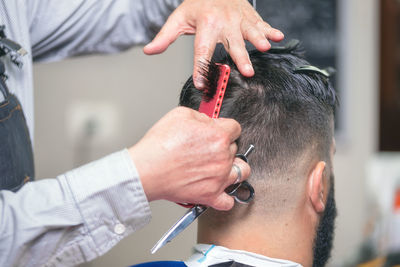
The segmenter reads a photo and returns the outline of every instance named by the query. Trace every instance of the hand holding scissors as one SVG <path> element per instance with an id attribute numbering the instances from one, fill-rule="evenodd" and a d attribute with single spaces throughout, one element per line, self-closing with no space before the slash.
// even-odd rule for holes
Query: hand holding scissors
<path id="1" fill-rule="evenodd" d="M 175 237 L 179 234 L 209 208 L 207 206 L 190 204 L 181 204 L 182 206 L 190 208 L 183 217 L 178 220 L 162 237 L 151 250 L 152 255 L 159 249 L 169 242 Z M 241 174 L 239 167 L 238 170 L 238 182 L 226 188 L 225 192 L 229 195 L 234 197 L 235 201 L 241 204 L 247 204 L 253 200 L 255 192 L 252 186 L 246 181 L 240 182 Z M 248 162 L 247 156 L 253 151 L 255 147 L 251 144 L 247 151 L 243 154 L 238 154 L 235 156 L 240 158 L 246 162 Z"/>

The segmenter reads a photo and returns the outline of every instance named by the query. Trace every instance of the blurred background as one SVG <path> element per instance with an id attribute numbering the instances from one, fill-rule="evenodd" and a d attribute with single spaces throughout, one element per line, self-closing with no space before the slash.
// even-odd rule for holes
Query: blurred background
<path id="1" fill-rule="evenodd" d="M 338 71 L 334 82 L 340 93 L 341 105 L 337 115 L 336 137 L 337 149 L 334 165 L 336 177 L 336 199 L 339 213 L 338 217 L 334 250 L 330 266 L 354 266 L 362 262 L 378 260 L 382 267 L 388 254 L 395 255 L 399 250 L 400 230 L 400 155 L 400 111 L 400 7 L 400 1 L 396 0 L 258 0 L 256 9 L 271 25 L 280 29 L 286 34 L 286 40 L 297 38 L 303 42 L 309 61 L 320 67 L 334 65 Z M 116 55 L 81 57 L 60 62 L 35 65 L 35 152 L 36 176 L 40 178 L 54 177 L 68 170 L 105 155 L 136 143 L 153 124 L 166 113 L 177 105 L 179 93 L 185 81 L 192 74 L 193 60 L 193 37 L 182 37 L 163 54 L 156 56 L 144 56 L 140 46 Z M 151 203 L 153 218 L 151 224 L 125 239 L 106 255 L 82 266 L 124 266 L 150 260 L 187 259 L 196 240 L 196 224 L 192 226 L 175 240 L 154 255 L 150 255 L 150 249 L 162 235 L 186 210 L 175 204 L 160 201 Z"/>

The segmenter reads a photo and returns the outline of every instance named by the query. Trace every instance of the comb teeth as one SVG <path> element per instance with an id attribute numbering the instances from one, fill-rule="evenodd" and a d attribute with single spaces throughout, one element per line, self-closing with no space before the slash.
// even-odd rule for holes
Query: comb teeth
<path id="1" fill-rule="evenodd" d="M 226 89 L 227 84 L 229 79 L 230 71 L 230 67 L 227 65 L 216 64 L 219 70 L 219 78 L 214 90 L 215 92 L 210 100 L 205 93 L 203 96 L 203 98 L 200 104 L 199 111 L 207 115 L 212 118 L 218 118 Z"/>

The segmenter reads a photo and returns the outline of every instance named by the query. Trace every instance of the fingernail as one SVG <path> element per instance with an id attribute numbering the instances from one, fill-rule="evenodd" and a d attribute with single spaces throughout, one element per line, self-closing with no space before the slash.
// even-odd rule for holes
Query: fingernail
<path id="1" fill-rule="evenodd" d="M 148 43 L 148 44 L 144 46 L 143 51 L 144 51 L 148 52 L 145 50 L 147 50 L 151 49 L 152 43 Z"/>
<path id="2" fill-rule="evenodd" d="M 284 38 L 284 34 L 280 31 L 279 30 L 275 30 L 276 37 L 280 38 Z"/>
<path id="3" fill-rule="evenodd" d="M 266 49 L 270 49 L 271 47 L 271 45 L 269 41 L 265 40 L 264 39 L 263 44 L 266 48 Z"/>
<path id="4" fill-rule="evenodd" d="M 149 48 L 147 47 L 151 46 L 152 42 L 149 43 L 144 46 L 144 48 Z"/>
<path id="5" fill-rule="evenodd" d="M 246 73 L 251 75 L 253 72 L 254 71 L 252 66 L 250 64 L 246 64 L 244 67 L 244 69 Z"/>
<path id="6" fill-rule="evenodd" d="M 196 88 L 199 89 L 203 89 L 205 85 L 204 78 L 200 77 L 199 77 L 195 79 L 194 82 Z"/>

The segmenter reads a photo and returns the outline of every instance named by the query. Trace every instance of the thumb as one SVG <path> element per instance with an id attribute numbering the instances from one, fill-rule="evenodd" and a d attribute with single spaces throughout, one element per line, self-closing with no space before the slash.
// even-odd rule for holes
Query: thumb
<path id="1" fill-rule="evenodd" d="M 218 196 L 215 200 L 210 206 L 215 209 L 218 210 L 226 211 L 232 209 L 234 205 L 234 201 L 233 197 L 229 196 L 227 193 L 223 192 L 222 194 Z"/>
<path id="2" fill-rule="evenodd" d="M 143 48 L 144 53 L 148 55 L 157 54 L 164 52 L 168 47 L 171 44 L 184 32 L 179 29 L 181 24 L 178 19 L 180 19 L 176 15 L 172 14 L 156 36 L 152 41 Z"/>

